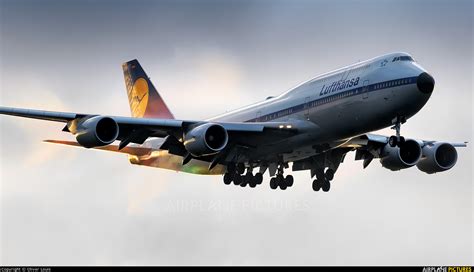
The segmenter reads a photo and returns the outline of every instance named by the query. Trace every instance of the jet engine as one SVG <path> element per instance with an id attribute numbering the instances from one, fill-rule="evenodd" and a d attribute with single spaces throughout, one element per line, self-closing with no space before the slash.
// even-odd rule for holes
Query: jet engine
<path id="1" fill-rule="evenodd" d="M 392 147 L 388 144 L 384 146 L 381 152 L 380 157 L 380 161 L 383 167 L 387 168 L 393 171 L 395 171 L 411 167 L 418 163 L 422 155 L 422 150 L 419 143 L 415 140 L 407 139 L 404 144 L 400 147 Z"/>
<path id="2" fill-rule="evenodd" d="M 95 116 L 78 123 L 74 133 L 76 136 L 76 141 L 84 147 L 89 148 L 108 145 L 114 142 L 117 138 L 119 134 L 119 127 L 116 121 L 109 117 L 99 116 Z"/>
<path id="3" fill-rule="evenodd" d="M 436 143 L 429 145 L 424 146 L 422 150 L 423 155 L 422 159 L 418 162 L 417 167 L 420 170 L 426 173 L 431 174 L 448 170 L 452 168 L 456 164 L 457 160 L 457 152 L 454 146 L 448 143 L 440 142 L 436 142 Z"/>
<path id="4" fill-rule="evenodd" d="M 196 127 L 191 130 L 185 134 L 184 141 L 184 145 L 187 151 L 193 155 L 197 157 L 201 156 L 210 155 L 217 153 L 225 148 L 228 142 L 228 134 L 225 128 L 218 124 L 208 123 Z"/>

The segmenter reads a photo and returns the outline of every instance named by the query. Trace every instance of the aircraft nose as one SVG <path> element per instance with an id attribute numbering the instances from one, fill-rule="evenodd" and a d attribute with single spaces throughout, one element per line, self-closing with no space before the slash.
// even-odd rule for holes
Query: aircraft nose
<path id="1" fill-rule="evenodd" d="M 432 76 L 425 72 L 424 72 L 420 74 L 417 79 L 417 86 L 419 90 L 423 93 L 429 94 L 433 91 L 435 83 L 434 79 Z"/>

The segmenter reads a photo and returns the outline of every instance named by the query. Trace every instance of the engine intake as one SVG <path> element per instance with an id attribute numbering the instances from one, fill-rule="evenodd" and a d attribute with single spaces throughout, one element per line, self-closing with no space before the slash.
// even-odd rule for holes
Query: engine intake
<path id="1" fill-rule="evenodd" d="M 426 173 L 431 174 L 448 170 L 452 168 L 456 164 L 457 160 L 457 152 L 454 146 L 448 143 L 440 142 L 436 142 L 435 144 L 429 145 L 424 146 L 422 150 L 423 154 L 422 159 L 418 162 L 417 167 L 420 170 Z"/>
<path id="2" fill-rule="evenodd" d="M 184 141 L 184 145 L 187 151 L 196 157 L 215 154 L 219 152 L 225 148 L 228 142 L 228 134 L 225 128 L 219 124 L 207 123 L 194 128 L 185 134 Z"/>
<path id="3" fill-rule="evenodd" d="M 393 171 L 395 171 L 411 167 L 418 163 L 422 155 L 422 150 L 418 142 L 414 140 L 407 139 L 404 144 L 400 147 L 392 147 L 388 144 L 384 146 L 381 153 L 380 160 L 382 166 Z"/>
<path id="4" fill-rule="evenodd" d="M 119 134 L 119 127 L 116 121 L 109 117 L 99 116 L 95 116 L 78 123 L 77 128 L 75 132 L 77 142 L 83 146 L 89 148 L 108 145 L 114 142 L 117 138 Z"/>

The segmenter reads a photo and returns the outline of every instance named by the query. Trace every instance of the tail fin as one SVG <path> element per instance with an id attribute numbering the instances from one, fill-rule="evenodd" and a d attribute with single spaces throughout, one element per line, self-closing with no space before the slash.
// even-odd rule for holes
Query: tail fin
<path id="1" fill-rule="evenodd" d="M 132 117 L 145 118 L 151 118 L 174 119 L 173 115 L 159 94 L 141 66 L 138 61 L 135 59 L 122 64 L 127 91 Z"/>

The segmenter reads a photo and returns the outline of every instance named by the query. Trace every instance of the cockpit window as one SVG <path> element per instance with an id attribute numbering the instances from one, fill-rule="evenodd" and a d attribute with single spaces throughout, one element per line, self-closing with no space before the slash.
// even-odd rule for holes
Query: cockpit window
<path id="1" fill-rule="evenodd" d="M 397 56 L 399 57 L 394 57 L 394 60 L 393 58 L 392 62 L 399 61 L 414 61 L 414 59 L 410 56 Z"/>

